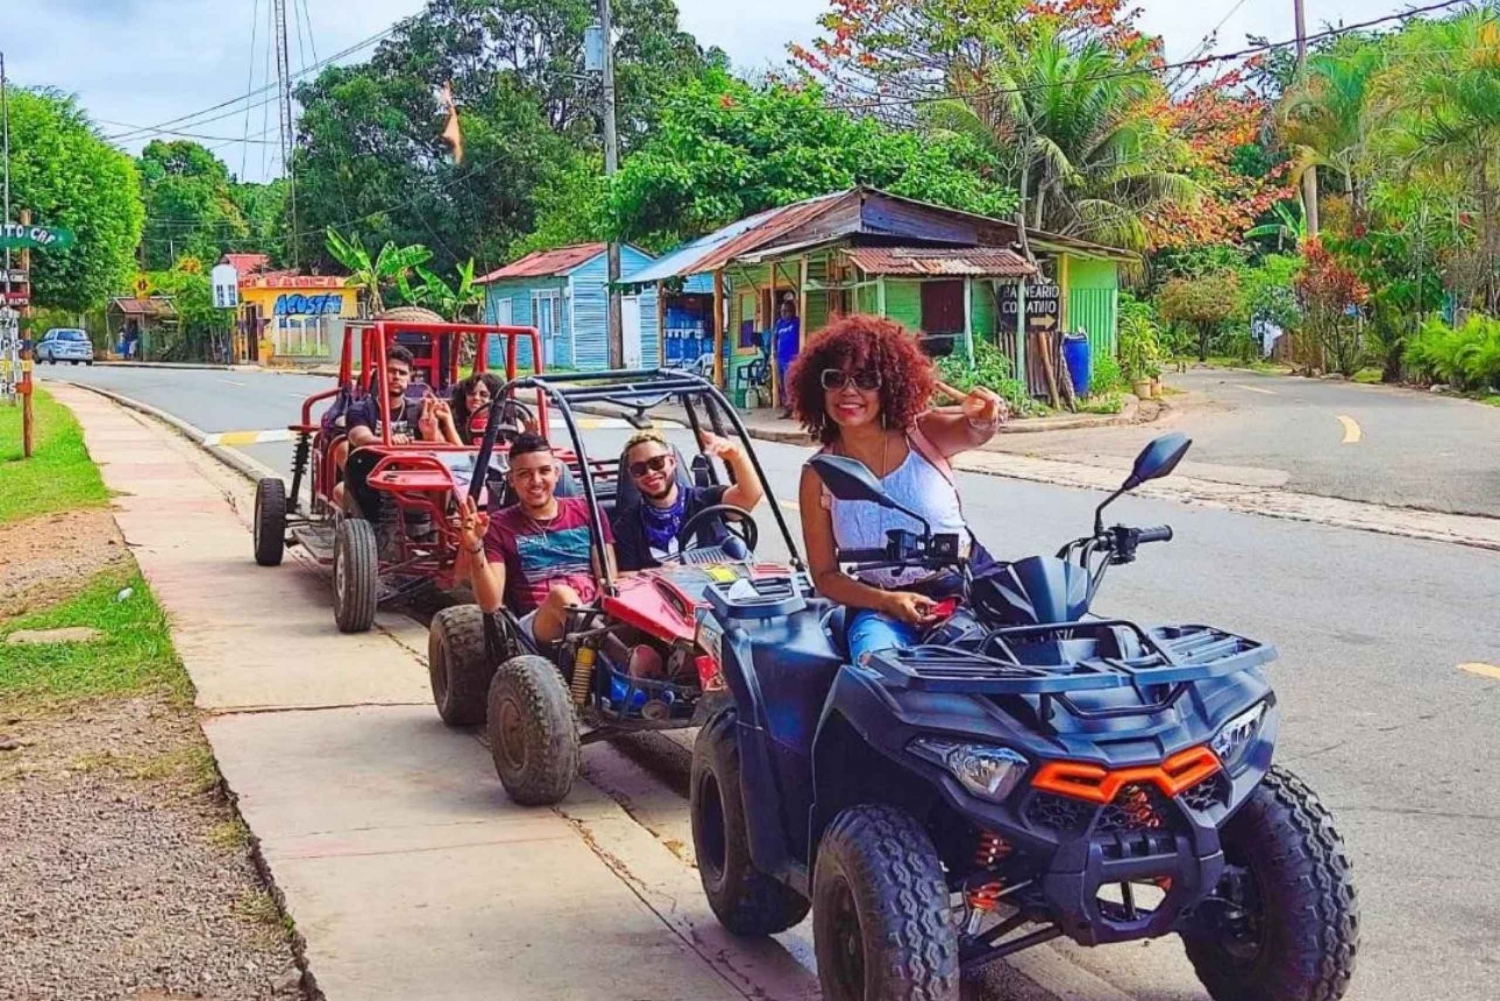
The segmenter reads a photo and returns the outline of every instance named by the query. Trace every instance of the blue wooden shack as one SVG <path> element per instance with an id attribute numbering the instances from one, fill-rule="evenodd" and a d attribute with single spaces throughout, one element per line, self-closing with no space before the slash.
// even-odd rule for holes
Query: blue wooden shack
<path id="1" fill-rule="evenodd" d="M 543 359 L 547 369 L 598 370 L 608 368 L 607 329 L 607 249 L 603 242 L 576 245 L 534 252 L 475 280 L 486 288 L 486 322 L 537 327 L 543 343 Z M 658 355 L 657 293 L 653 286 L 622 297 L 622 320 L 625 368 L 657 365 Z M 628 245 L 621 247 L 621 274 L 624 281 L 654 259 L 647 254 Z M 531 348 L 523 342 L 518 361 L 523 368 L 531 368 Z M 494 350 L 489 361 L 492 366 L 504 361 Z"/>

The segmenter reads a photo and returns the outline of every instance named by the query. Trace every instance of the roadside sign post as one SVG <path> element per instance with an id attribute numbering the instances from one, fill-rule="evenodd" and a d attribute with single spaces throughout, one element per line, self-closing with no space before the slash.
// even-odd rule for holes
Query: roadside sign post
<path id="1" fill-rule="evenodd" d="M 32 395 L 32 351 L 29 338 L 21 340 L 19 392 L 22 400 L 23 416 L 23 457 L 29 459 L 33 456 L 34 422 Z M 21 269 L 30 275 L 30 248 L 21 249 L 20 259 Z M 20 213 L 22 227 L 30 226 L 30 210 L 22 209 Z M 21 311 L 24 316 L 30 316 L 29 297 L 28 304 L 23 306 Z"/>

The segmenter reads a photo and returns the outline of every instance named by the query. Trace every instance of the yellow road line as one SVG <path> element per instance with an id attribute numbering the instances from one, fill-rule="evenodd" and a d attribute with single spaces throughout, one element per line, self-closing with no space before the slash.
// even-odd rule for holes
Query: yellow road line
<path id="1" fill-rule="evenodd" d="M 1362 435 L 1361 428 L 1355 420 L 1345 415 L 1338 415 L 1337 420 L 1342 424 L 1344 431 L 1344 436 L 1341 444 L 1352 444 L 1360 442 Z"/>
<path id="2" fill-rule="evenodd" d="M 1500 681 L 1500 666 L 1477 662 L 1458 664 L 1460 670 L 1480 676 Z"/>
<path id="3" fill-rule="evenodd" d="M 1237 387 L 1248 391 L 1268 395 L 1280 395 L 1272 390 L 1252 386 L 1243 384 L 1233 384 Z"/>

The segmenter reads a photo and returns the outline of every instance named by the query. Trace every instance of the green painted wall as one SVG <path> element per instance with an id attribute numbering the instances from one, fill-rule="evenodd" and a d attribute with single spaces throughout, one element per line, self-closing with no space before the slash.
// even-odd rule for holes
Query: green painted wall
<path id="1" fill-rule="evenodd" d="M 1071 257 L 1068 262 L 1067 317 L 1069 329 L 1087 331 L 1092 353 L 1097 356 L 1104 353 L 1115 354 L 1117 349 L 1117 336 L 1118 265 L 1114 262 Z"/>
<path id="2" fill-rule="evenodd" d="M 921 282 L 913 280 L 886 278 L 886 317 L 897 321 L 913 331 L 921 329 Z"/>
<path id="3" fill-rule="evenodd" d="M 995 330 L 995 302 L 990 280 L 975 278 L 970 280 L 970 293 L 972 328 L 975 338 L 983 337 L 993 342 Z"/>

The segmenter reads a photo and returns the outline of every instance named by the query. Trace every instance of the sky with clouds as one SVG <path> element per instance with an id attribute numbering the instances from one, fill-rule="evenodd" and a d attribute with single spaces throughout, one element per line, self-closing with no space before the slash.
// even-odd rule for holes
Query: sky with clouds
<path id="1" fill-rule="evenodd" d="M 235 98 L 266 80 L 264 30 L 268 0 L 0 0 L 0 40 L 11 80 L 20 85 L 48 85 L 76 94 L 106 135 L 129 135 L 131 126 L 155 125 Z M 705 44 L 723 47 L 737 67 L 753 69 L 783 64 L 788 41 L 807 42 L 817 34 L 814 18 L 824 9 L 819 0 L 763 0 L 744 6 L 713 0 L 677 0 L 683 27 Z M 1293 0 L 1140 0 L 1144 30 L 1164 36 L 1169 57 L 1186 55 L 1217 27 L 1219 51 L 1241 47 L 1247 33 L 1279 39 L 1291 36 Z M 291 0 L 288 7 L 307 11 L 289 31 L 293 68 L 325 58 L 422 9 L 425 0 Z M 237 141 L 270 128 L 268 139 L 276 138 L 276 107 L 269 105 L 185 128 L 219 140 L 209 142 L 236 173 L 256 181 L 277 172 L 275 146 Z M 1310 33 L 1327 23 L 1364 21 L 1413 5 L 1396 0 L 1305 0 Z M 145 142 L 140 136 L 119 140 L 121 145 L 135 153 Z M 254 63 L 252 68 L 251 22 L 258 22 Z"/>

